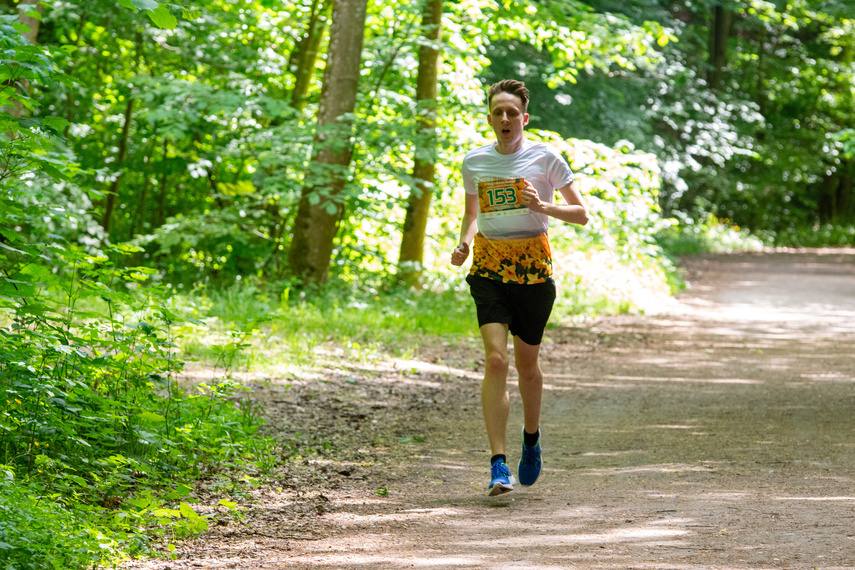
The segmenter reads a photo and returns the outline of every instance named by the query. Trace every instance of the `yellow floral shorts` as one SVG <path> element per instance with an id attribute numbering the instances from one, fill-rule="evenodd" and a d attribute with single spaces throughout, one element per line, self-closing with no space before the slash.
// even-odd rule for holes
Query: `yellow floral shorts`
<path id="1" fill-rule="evenodd" d="M 475 237 L 473 248 L 473 264 L 470 270 L 470 274 L 509 283 L 530 284 L 542 283 L 552 276 L 552 256 L 547 234 L 543 233 L 531 238 L 507 240 L 488 240 L 479 233 Z"/>

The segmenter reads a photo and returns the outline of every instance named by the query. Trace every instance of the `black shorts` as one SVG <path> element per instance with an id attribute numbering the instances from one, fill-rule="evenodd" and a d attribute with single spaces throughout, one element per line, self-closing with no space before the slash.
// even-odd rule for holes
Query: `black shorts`
<path id="1" fill-rule="evenodd" d="M 556 296 L 556 289 L 554 281 L 550 279 L 543 283 L 522 285 L 514 283 L 505 283 L 479 276 L 469 275 L 466 279 L 476 306 L 479 327 L 492 323 L 502 323 L 507 324 L 512 335 L 517 336 L 528 345 L 537 345 L 541 343 L 545 327 L 551 313 Z"/>

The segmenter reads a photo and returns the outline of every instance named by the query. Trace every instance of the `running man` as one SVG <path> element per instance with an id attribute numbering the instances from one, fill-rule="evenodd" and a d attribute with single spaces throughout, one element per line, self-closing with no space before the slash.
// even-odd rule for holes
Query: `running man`
<path id="1" fill-rule="evenodd" d="M 508 466 L 505 446 L 510 404 L 507 382 L 509 368 L 508 331 L 513 337 L 514 355 L 524 412 L 522 455 L 517 470 L 520 484 L 527 486 L 535 483 L 541 471 L 540 420 L 543 380 L 538 358 L 542 338 L 556 295 L 547 230 L 550 217 L 569 223 L 585 225 L 589 218 L 572 171 L 556 149 L 546 144 L 527 140 L 524 131 L 529 119 L 527 109 L 530 95 L 523 82 L 503 79 L 488 89 L 488 122 L 495 134 L 496 142 L 471 151 L 464 158 L 462 172 L 466 197 L 459 244 L 452 252 L 451 263 L 461 267 L 473 249 L 473 263 L 467 279 L 475 305 L 486 356 L 481 398 L 487 433 L 492 453 L 489 496 L 511 492 L 516 481 Z M 553 196 L 557 188 L 566 201 L 566 205 L 553 204 Z"/>

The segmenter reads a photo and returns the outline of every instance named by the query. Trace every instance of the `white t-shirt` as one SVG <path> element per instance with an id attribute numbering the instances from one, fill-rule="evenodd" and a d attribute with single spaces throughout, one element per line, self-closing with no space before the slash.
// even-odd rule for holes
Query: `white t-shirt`
<path id="1" fill-rule="evenodd" d="M 552 203 L 555 190 L 563 187 L 572 182 L 575 178 L 570 168 L 555 148 L 546 143 L 524 140 L 521 149 L 515 153 L 507 155 L 499 154 L 493 144 L 485 145 L 468 153 L 463 160 L 462 175 L 466 193 L 479 196 L 478 230 L 488 240 L 503 240 L 525 238 L 548 232 L 548 216 L 530 211 L 519 202 L 519 179 L 528 180 L 537 191 L 541 201 Z"/>

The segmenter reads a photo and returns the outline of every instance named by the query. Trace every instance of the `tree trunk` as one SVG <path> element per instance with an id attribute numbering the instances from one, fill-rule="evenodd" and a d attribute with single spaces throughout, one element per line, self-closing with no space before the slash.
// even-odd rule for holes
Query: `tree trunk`
<path id="1" fill-rule="evenodd" d="M 43 4 L 39 4 L 40 0 L 21 0 L 16 7 L 19 13 L 18 22 L 29 27 L 29 31 L 21 34 L 25 38 L 34 46 L 37 42 L 38 34 L 41 20 L 25 14 L 32 12 L 43 13 Z M 18 118 L 23 118 L 26 112 L 22 101 L 15 101 L 14 106 L 1 109 L 0 110 Z M 29 94 L 30 85 L 27 80 L 20 80 L 18 83 L 23 91 Z"/>
<path id="2" fill-rule="evenodd" d="M 758 35 L 757 48 L 756 90 L 755 98 L 758 104 L 760 114 L 764 117 L 766 116 L 768 98 L 765 87 L 765 68 L 767 61 L 767 32 L 764 26 Z"/>
<path id="3" fill-rule="evenodd" d="M 733 12 L 719 5 L 713 8 L 712 20 L 710 25 L 708 83 L 711 89 L 716 90 L 720 88 L 723 80 L 724 70 L 727 64 L 727 44 L 732 26 Z"/>
<path id="4" fill-rule="evenodd" d="M 122 176 L 122 171 L 124 164 L 128 143 L 130 126 L 132 118 L 134 99 L 129 93 L 127 101 L 124 119 L 124 124 L 120 140 L 116 163 L 118 173 L 116 177 L 112 182 L 107 194 L 105 209 L 102 221 L 102 226 L 105 230 L 105 234 L 109 235 L 112 215 Z"/>
<path id="5" fill-rule="evenodd" d="M 416 97 L 418 109 L 417 120 L 419 124 L 419 131 L 414 150 L 414 166 L 413 175 L 416 181 L 409 197 L 399 256 L 399 270 L 402 280 L 416 286 L 421 276 L 424 258 L 424 244 L 432 194 L 436 178 L 436 109 L 437 82 L 442 31 L 441 23 L 443 7 L 442 0 L 427 0 L 422 17 L 422 35 L 419 52 L 419 62 Z"/>
<path id="6" fill-rule="evenodd" d="M 133 239 L 134 236 L 142 233 L 144 225 L 144 219 L 146 207 L 147 195 L 151 177 L 148 172 L 144 172 L 144 181 L 138 200 L 136 216 L 136 220 L 129 239 Z"/>
<path id="7" fill-rule="evenodd" d="M 43 12 L 43 5 L 40 0 L 21 0 L 18 4 L 18 10 L 20 11 L 19 22 L 29 27 L 31 31 L 22 34 L 31 44 L 36 45 L 41 19 L 26 15 L 27 13 L 36 12 L 41 15 Z"/>
<path id="8" fill-rule="evenodd" d="M 305 105 L 305 97 L 308 92 L 317 59 L 320 46 L 329 18 L 329 9 L 332 4 L 332 0 L 313 0 L 309 20 L 304 34 L 296 45 L 290 59 L 290 66 L 294 73 L 295 79 L 294 87 L 291 94 L 291 105 L 301 111 Z"/>
<path id="9" fill-rule="evenodd" d="M 166 171 L 164 171 L 161 176 L 159 187 L 159 196 L 158 200 L 156 221 L 152 228 L 158 228 L 164 224 L 166 217 L 166 198 L 167 194 L 169 177 Z"/>
<path id="10" fill-rule="evenodd" d="M 153 229 L 162 226 L 165 220 L 165 207 L 168 184 L 168 171 L 167 163 L 168 157 L 169 137 L 164 137 L 162 144 L 162 158 L 159 169 L 161 173 L 159 184 L 159 193 L 156 210 L 152 225 Z"/>
<path id="11" fill-rule="evenodd" d="M 144 164 L 141 171 L 143 178 L 143 184 L 137 202 L 137 207 L 135 220 L 131 227 L 130 239 L 142 233 L 145 225 L 145 215 L 148 197 L 148 191 L 151 184 L 152 174 L 149 170 L 149 165 L 154 165 L 154 155 L 157 142 L 156 134 L 152 134 L 149 144 L 144 153 Z"/>
<path id="12" fill-rule="evenodd" d="M 321 283 L 327 281 L 334 240 L 343 213 L 344 191 L 353 149 L 351 121 L 341 116 L 352 113 L 355 107 L 360 71 L 367 0 L 334 0 L 329 46 L 318 113 L 318 127 L 314 142 L 312 162 L 308 171 L 321 172 L 322 176 L 307 176 L 300 199 L 289 256 L 289 265 L 294 274 L 307 283 Z"/>

